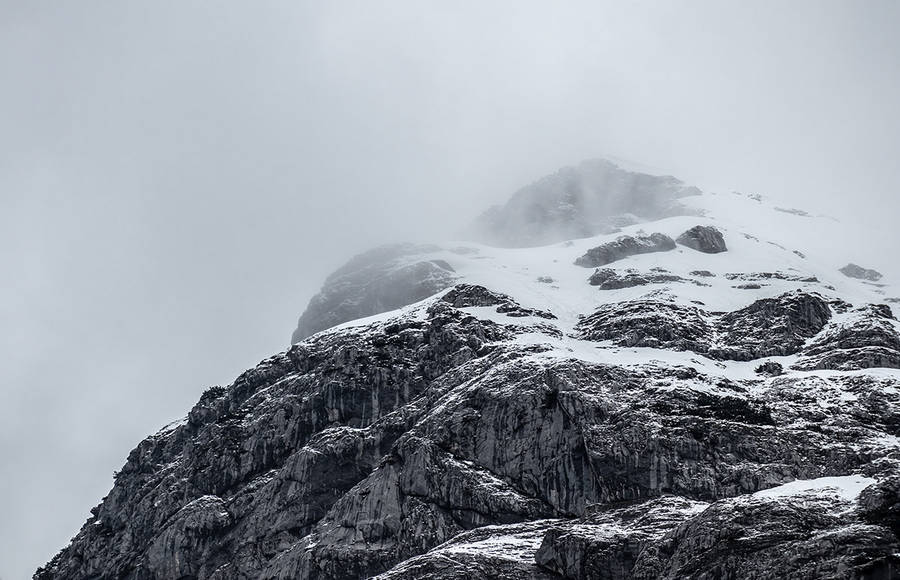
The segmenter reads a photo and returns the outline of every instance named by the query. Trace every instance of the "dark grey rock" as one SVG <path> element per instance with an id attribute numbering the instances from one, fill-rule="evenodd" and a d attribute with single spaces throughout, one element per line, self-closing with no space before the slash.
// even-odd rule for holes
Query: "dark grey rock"
<path id="1" fill-rule="evenodd" d="M 480 285 L 464 284 L 458 284 L 446 293 L 441 299 L 455 308 L 478 307 L 485 307 L 503 305 L 514 301 L 507 295 L 492 291 Z"/>
<path id="2" fill-rule="evenodd" d="M 618 231 L 621 227 L 647 220 L 693 213 L 677 200 L 701 193 L 697 188 L 688 186 L 672 176 L 656 176 L 625 171 L 610 161 L 599 159 L 586 161 L 574 167 L 566 167 L 516 192 L 504 206 L 493 207 L 478 218 L 465 234 L 469 237 L 489 244 L 508 247 L 523 247 L 543 245 L 575 238 L 581 238 Z"/>
<path id="3" fill-rule="evenodd" d="M 778 280 L 809 283 L 819 283 L 818 277 L 799 274 L 794 274 L 776 271 L 777 272 L 738 272 L 725 274 L 726 279 L 734 281 L 735 280 L 754 282 L 765 281 Z"/>
<path id="4" fill-rule="evenodd" d="M 900 475 L 894 475 L 890 477 L 864 489 L 860 495 L 859 501 L 863 519 L 873 524 L 886 526 L 900 537 Z"/>
<path id="5" fill-rule="evenodd" d="M 633 255 L 667 251 L 675 249 L 675 243 L 670 237 L 660 233 L 654 233 L 648 236 L 621 236 L 616 240 L 588 250 L 584 255 L 575 260 L 575 264 L 584 267 L 599 267 Z"/>
<path id="6" fill-rule="evenodd" d="M 827 386 L 841 403 L 818 405 L 821 393 L 799 378 L 781 377 L 769 388 L 750 391 L 733 382 L 705 375 L 692 368 L 652 364 L 628 368 L 569 359 L 535 358 L 533 348 L 513 345 L 509 329 L 471 316 L 439 299 L 422 320 L 407 318 L 318 335 L 248 371 L 227 388 L 207 391 L 183 423 L 146 439 L 129 456 L 112 489 L 70 545 L 35 575 L 38 580 L 105 578 L 127 579 L 362 578 L 385 572 L 387 578 L 482 576 L 504 578 L 592 577 L 601 570 L 617 570 L 634 578 L 710 577 L 719 566 L 733 577 L 779 578 L 778 571 L 830 571 L 836 568 L 883 570 L 886 555 L 897 552 L 897 540 L 886 526 L 853 520 L 845 505 L 787 501 L 750 507 L 729 498 L 792 480 L 864 471 L 879 477 L 897 468 L 883 444 L 860 447 L 860 442 L 900 425 L 900 399 L 870 377 L 830 377 Z M 698 515 L 696 503 L 720 500 Z M 872 515 L 891 503 L 873 499 Z"/>
<path id="7" fill-rule="evenodd" d="M 778 376 L 783 374 L 784 372 L 783 366 L 780 363 L 772 361 L 768 361 L 755 368 L 756 373 L 765 375 L 770 376 Z"/>
<path id="8" fill-rule="evenodd" d="M 446 261 L 421 259 L 420 256 L 440 250 L 435 246 L 425 246 L 409 244 L 396 244 L 377 248 L 355 257 L 328 277 L 319 293 L 311 299 L 292 336 L 292 343 L 298 342 L 320 331 L 348 321 L 373 315 L 399 308 L 426 298 L 452 285 L 456 278 L 452 267 Z"/>
<path id="9" fill-rule="evenodd" d="M 621 274 L 611 269 L 597 269 L 589 279 L 589 285 L 598 286 L 600 290 L 609 290 L 627 288 L 652 284 L 659 284 L 677 282 L 684 282 L 685 280 L 677 275 L 654 272 L 644 273 L 639 273 L 633 270 L 628 270 Z"/>
<path id="10" fill-rule="evenodd" d="M 367 477 L 427 407 L 427 400 L 468 379 L 468 373 L 447 373 L 487 354 L 486 345 L 510 335 L 493 323 L 483 323 L 440 301 L 430 310 L 427 322 L 411 320 L 378 325 L 376 329 L 356 329 L 312 338 L 242 374 L 228 389 L 210 389 L 192 410 L 184 424 L 145 439 L 132 453 L 117 475 L 113 489 L 93 513 L 72 545 L 36 574 L 36 578 L 226 578 L 260 577 L 276 556 L 308 535 L 349 489 Z M 533 510 L 534 501 L 523 497 L 520 508 L 509 505 L 512 512 Z M 336 563 L 323 577 L 346 577 Z M 347 570 L 369 569 L 361 563 L 347 566 Z M 417 399 L 426 407 L 408 406 Z"/>
<path id="11" fill-rule="evenodd" d="M 707 270 L 697 270 L 689 272 L 691 273 L 689 274 L 693 276 L 704 277 L 713 277 L 717 276 L 713 273 Z"/>
<path id="12" fill-rule="evenodd" d="M 555 315 L 549 312 L 536 309 L 524 308 L 517 302 L 507 295 L 491 291 L 481 285 L 459 284 L 454 287 L 442 297 L 442 301 L 451 304 L 454 308 L 497 306 L 495 311 L 511 317 L 523 317 L 534 316 L 546 319 L 556 319 Z"/>
<path id="13" fill-rule="evenodd" d="M 581 320 L 577 326 L 579 338 L 598 341 L 611 340 L 617 344 L 628 347 L 670 348 L 676 350 L 688 350 L 701 353 L 708 352 L 712 333 L 709 314 L 698 308 L 673 304 L 665 301 L 647 300 L 638 300 L 602 305 L 592 314 Z"/>
<path id="14" fill-rule="evenodd" d="M 797 353 L 807 340 L 822 330 L 832 315 L 828 304 L 818 296 L 796 291 L 776 298 L 758 300 L 746 308 L 719 316 L 711 314 L 697 307 L 689 307 L 658 300 L 642 300 L 605 304 L 579 322 L 576 328 L 579 337 L 588 340 L 610 340 L 621 346 L 663 348 L 694 351 L 715 358 L 746 361 L 773 356 L 783 356 Z"/>
<path id="15" fill-rule="evenodd" d="M 851 312 L 854 316 L 850 322 L 829 328 L 806 347 L 803 351 L 803 358 L 793 367 L 800 370 L 816 370 L 825 369 L 846 371 L 877 367 L 900 368 L 900 338 L 890 306 L 882 305 L 866 305 Z"/>
<path id="16" fill-rule="evenodd" d="M 698 225 L 682 233 L 675 241 L 680 244 L 701 252 L 712 254 L 728 251 L 722 234 L 716 227 Z"/>
<path id="17" fill-rule="evenodd" d="M 419 580 L 423 578 L 441 580 L 457 580 L 463 578 L 509 580 L 552 580 L 561 579 L 559 575 L 539 566 L 535 559 L 535 554 L 550 524 L 548 520 L 543 521 L 482 527 L 474 530 L 460 533 L 451 540 L 422 555 L 408 559 L 385 573 L 375 577 L 379 580 Z"/>
<path id="18" fill-rule="evenodd" d="M 840 270 L 845 276 L 872 282 L 877 282 L 883 277 L 881 273 L 872 269 L 867 269 L 855 264 L 851 263 L 840 269 Z"/>
<path id="19" fill-rule="evenodd" d="M 724 578 L 806 578 L 891 579 L 900 569 L 900 558 L 895 554 L 899 544 L 896 536 L 884 526 L 867 524 L 851 513 L 854 506 L 834 495 L 809 493 L 791 500 L 760 498 L 742 498 L 717 502 L 666 535 L 663 540 L 646 549 L 639 555 L 630 575 L 634 580 Z"/>
<path id="20" fill-rule="evenodd" d="M 718 321 L 717 328 L 721 336 L 717 346 L 709 352 L 714 357 L 738 360 L 750 360 L 772 356 L 784 356 L 797 353 L 807 340 L 820 332 L 831 318 L 831 311 L 827 303 L 819 296 L 799 291 L 773 298 L 758 300 L 746 308 L 723 315 Z"/>
<path id="21" fill-rule="evenodd" d="M 628 505 L 615 504 L 600 507 L 591 513 L 578 519 L 551 524 L 534 559 L 544 568 L 557 573 L 564 578 L 583 578 L 622 579 L 631 577 L 635 563 L 643 552 L 653 547 L 662 540 L 663 536 L 690 518 L 696 510 L 705 508 L 707 504 L 672 496 L 666 496 L 645 501 L 632 502 Z"/>

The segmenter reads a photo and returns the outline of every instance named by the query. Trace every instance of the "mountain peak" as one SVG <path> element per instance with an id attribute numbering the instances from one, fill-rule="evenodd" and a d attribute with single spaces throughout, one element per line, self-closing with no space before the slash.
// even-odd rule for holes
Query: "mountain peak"
<path id="1" fill-rule="evenodd" d="M 475 240 L 504 247 L 522 247 L 543 245 L 563 240 L 613 232 L 622 226 L 674 215 L 685 215 L 690 211 L 678 201 L 682 198 L 701 193 L 699 189 L 685 184 L 673 176 L 660 176 L 625 170 L 609 159 L 588 159 L 575 166 L 565 167 L 515 192 L 505 205 L 492 207 L 474 221 L 466 233 Z"/>
<path id="2" fill-rule="evenodd" d="M 231 386 L 206 391 L 185 418 L 141 442 L 116 477 L 113 488 L 68 547 L 35 575 L 38 580 L 105 578 L 185 578 L 219 580 L 262 578 L 413 580 L 419 578 L 581 579 L 596 578 L 893 578 L 900 565 L 900 476 L 900 325 L 887 302 L 899 301 L 896 284 L 847 275 L 816 239 L 841 235 L 836 223 L 801 211 L 783 212 L 757 195 L 703 194 L 675 179 L 625 171 L 602 159 L 567 168 L 519 191 L 497 215 L 508 218 L 497 235 L 524 248 L 468 243 L 385 246 L 355 257 L 331 276 L 301 319 L 297 343 L 239 376 Z M 614 230 L 560 238 L 614 216 L 629 217 Z"/>

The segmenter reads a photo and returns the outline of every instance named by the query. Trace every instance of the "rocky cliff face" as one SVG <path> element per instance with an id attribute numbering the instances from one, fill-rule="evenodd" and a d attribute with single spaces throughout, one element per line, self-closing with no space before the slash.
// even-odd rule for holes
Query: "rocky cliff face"
<path id="1" fill-rule="evenodd" d="M 207 390 L 184 420 L 149 437 L 130 454 L 113 487 L 69 546 L 35 574 L 37 580 L 72 579 L 426 578 L 719 579 L 833 578 L 888 579 L 900 576 L 900 326 L 878 289 L 814 262 L 816 249 L 800 246 L 802 238 L 768 239 L 750 234 L 728 216 L 750 217 L 759 200 L 697 197 L 691 216 L 705 213 L 729 245 L 724 253 L 667 244 L 664 251 L 622 253 L 595 273 L 575 261 L 622 245 L 618 234 L 529 249 L 394 246 L 354 260 L 331 276 L 301 321 L 305 338 L 238 377 L 231 386 Z M 652 230 L 667 241 L 697 226 L 697 216 L 655 220 Z M 812 219 L 767 209 L 773 220 Z M 635 225 L 621 233 L 634 239 L 648 237 Z"/>

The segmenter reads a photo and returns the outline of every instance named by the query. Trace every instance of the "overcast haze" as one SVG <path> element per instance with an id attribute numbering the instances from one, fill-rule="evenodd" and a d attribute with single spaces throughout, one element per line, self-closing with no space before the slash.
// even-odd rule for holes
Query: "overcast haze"
<path id="1" fill-rule="evenodd" d="M 141 438 L 185 414 L 206 386 L 229 383 L 241 370 L 286 347 L 297 317 L 328 272 L 371 244 L 402 239 L 442 239 L 481 210 L 542 175 L 587 158 L 615 154 L 700 185 L 762 193 L 815 213 L 826 212 L 868 229 L 879 247 L 864 264 L 897 274 L 900 128 L 897 106 L 900 101 L 900 3 L 890 1 L 489 3 L 477 2 L 110 2 L 0 2 L 0 301 L 2 328 L 0 431 L 0 577 L 26 578 L 68 541 L 112 484 L 112 473 Z"/>

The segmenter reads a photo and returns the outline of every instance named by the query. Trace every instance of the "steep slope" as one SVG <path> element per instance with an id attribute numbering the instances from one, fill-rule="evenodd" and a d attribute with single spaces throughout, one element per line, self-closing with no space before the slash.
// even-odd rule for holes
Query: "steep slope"
<path id="1" fill-rule="evenodd" d="M 342 294 L 361 304 L 382 291 L 408 304 L 364 318 L 341 320 L 244 373 L 231 386 L 208 390 L 184 420 L 148 438 L 132 452 L 110 491 L 69 546 L 34 576 L 39 579 L 129 578 L 473 578 L 894 578 L 900 570 L 900 325 L 886 301 L 899 295 L 896 286 L 849 278 L 813 242 L 835 222 L 777 210 L 758 196 L 703 194 L 683 199 L 684 213 L 624 227 L 620 231 L 541 247 L 497 248 L 471 243 L 385 250 L 351 262 L 325 284 L 368 271 L 389 272 L 427 262 L 454 276 L 423 298 L 347 282 Z M 634 253 L 622 238 L 679 240 Z M 605 256 L 601 268 L 583 266 L 586 256 Z M 400 285 L 417 288 L 415 273 Z"/>

